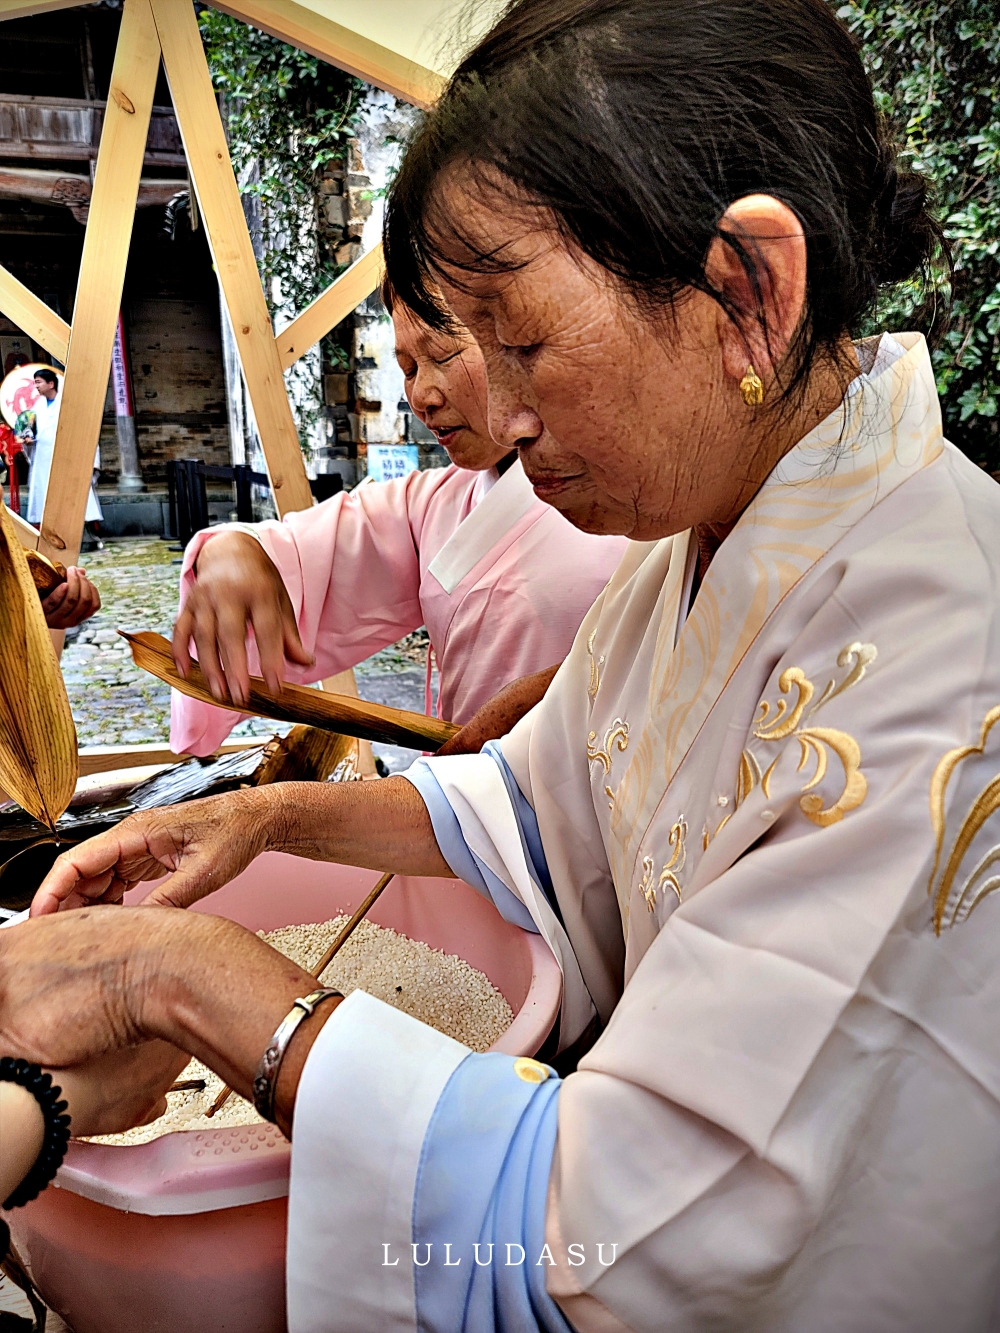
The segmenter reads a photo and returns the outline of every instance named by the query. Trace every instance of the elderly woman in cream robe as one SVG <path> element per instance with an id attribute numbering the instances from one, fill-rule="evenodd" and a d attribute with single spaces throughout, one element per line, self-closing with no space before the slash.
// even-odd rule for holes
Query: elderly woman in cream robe
<path id="1" fill-rule="evenodd" d="M 934 243 L 920 180 L 896 173 L 854 45 L 822 3 L 783 0 L 749 11 L 736 1 L 518 0 L 466 60 L 408 152 L 390 201 L 386 247 L 393 284 L 422 318 L 448 323 L 435 289 L 478 340 L 489 372 L 491 434 L 516 448 L 537 493 L 585 530 L 627 534 L 633 542 L 541 704 L 483 753 L 427 760 L 382 784 L 274 786 L 137 816 L 59 859 L 27 922 L 0 940 L 0 1047 L 58 1067 L 158 1037 L 199 1056 L 247 1095 L 256 1071 L 292 1144 L 287 1313 L 291 1333 L 530 1330 L 635 1333 L 988 1333 L 1000 1315 L 1000 982 L 995 961 L 1000 933 L 1000 490 L 944 438 L 930 359 L 917 333 L 850 339 L 882 285 L 910 274 Z M 173 871 L 151 900 L 183 906 L 208 893 L 267 847 L 408 874 L 458 874 L 547 941 L 563 968 L 564 998 L 554 1064 L 475 1053 L 361 992 L 325 1001 L 300 1023 L 275 1074 L 261 1054 L 311 980 L 236 925 L 200 914 L 111 907 L 50 915 Z"/>

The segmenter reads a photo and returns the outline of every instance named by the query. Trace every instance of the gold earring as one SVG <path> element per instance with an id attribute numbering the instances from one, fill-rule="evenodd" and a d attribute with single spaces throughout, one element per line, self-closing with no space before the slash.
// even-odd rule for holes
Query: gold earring
<path id="1" fill-rule="evenodd" d="M 764 398 L 764 385 L 751 364 L 747 368 L 746 372 L 740 382 L 739 387 L 743 400 L 747 406 L 754 407 L 761 405 Z"/>

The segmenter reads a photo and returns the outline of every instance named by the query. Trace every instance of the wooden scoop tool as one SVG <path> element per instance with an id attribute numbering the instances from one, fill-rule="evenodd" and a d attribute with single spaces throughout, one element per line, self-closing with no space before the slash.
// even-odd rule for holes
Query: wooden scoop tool
<path id="1" fill-rule="evenodd" d="M 273 693 L 262 678 L 251 676 L 249 698 L 246 704 L 222 703 L 213 696 L 197 663 L 193 663 L 189 678 L 182 677 L 174 662 L 170 642 L 162 636 L 151 632 L 131 633 L 119 630 L 130 645 L 135 663 L 182 693 L 206 703 L 244 714 L 251 714 L 315 727 L 367 740 L 434 752 L 461 729 L 457 725 L 434 717 L 293 684 L 285 684 L 278 694 Z"/>

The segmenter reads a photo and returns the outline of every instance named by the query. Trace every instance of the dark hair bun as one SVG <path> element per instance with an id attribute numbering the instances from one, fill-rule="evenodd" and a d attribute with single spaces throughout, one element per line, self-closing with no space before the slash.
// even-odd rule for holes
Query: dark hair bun
<path id="1" fill-rule="evenodd" d="M 925 269 L 943 239 L 940 227 L 928 210 L 929 192 L 927 180 L 918 173 L 900 171 L 897 166 L 895 145 L 883 138 L 880 152 L 883 182 L 875 212 L 875 229 L 872 260 L 874 282 L 879 286 L 898 283 Z"/>

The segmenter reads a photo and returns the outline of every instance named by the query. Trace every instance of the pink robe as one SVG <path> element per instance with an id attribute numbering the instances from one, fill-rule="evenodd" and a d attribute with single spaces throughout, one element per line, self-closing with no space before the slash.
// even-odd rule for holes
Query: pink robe
<path id="1" fill-rule="evenodd" d="M 440 715 L 462 724 L 507 683 L 563 660 L 585 615 L 613 573 L 626 546 L 625 538 L 584 535 L 536 497 L 518 461 L 502 477 L 455 468 L 412 473 L 400 481 L 366 484 L 285 519 L 248 526 L 277 567 L 291 599 L 303 644 L 317 659 L 309 670 L 287 664 L 287 680 L 302 683 L 317 681 L 346 670 L 420 626 L 427 627 L 440 675 Z M 217 748 L 240 718 L 237 714 L 173 694 L 171 745 L 176 752 L 208 755 Z M 186 549 L 181 577 L 181 603 L 195 581 L 194 564 L 203 545 L 220 529 L 198 533 Z M 250 644 L 251 672 L 259 671 L 256 652 Z"/>

